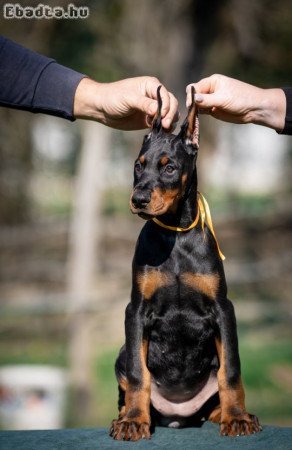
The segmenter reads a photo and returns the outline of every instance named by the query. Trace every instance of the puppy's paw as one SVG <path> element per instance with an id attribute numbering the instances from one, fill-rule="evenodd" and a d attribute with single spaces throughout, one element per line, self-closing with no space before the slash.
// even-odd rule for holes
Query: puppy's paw
<path id="1" fill-rule="evenodd" d="M 150 427 L 148 423 L 143 422 L 141 423 L 133 419 L 123 418 L 124 419 L 113 420 L 110 429 L 109 433 L 114 439 L 119 440 L 136 441 L 140 439 L 151 439 L 150 431 Z"/>
<path id="2" fill-rule="evenodd" d="M 256 416 L 251 414 L 246 413 L 241 417 L 231 417 L 227 419 L 223 419 L 220 423 L 220 434 L 223 436 L 235 436 L 248 435 L 256 433 L 262 431 L 262 428 Z"/>

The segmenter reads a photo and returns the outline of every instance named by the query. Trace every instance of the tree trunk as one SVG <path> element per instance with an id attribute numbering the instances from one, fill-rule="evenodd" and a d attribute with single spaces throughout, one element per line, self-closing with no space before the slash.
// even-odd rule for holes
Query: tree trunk
<path id="1" fill-rule="evenodd" d="M 74 418 L 78 425 L 88 425 L 91 416 L 93 395 L 92 363 L 93 355 L 93 340 L 92 336 L 93 324 L 90 309 L 93 295 L 93 286 L 96 264 L 98 259 L 97 244 L 102 231 L 101 226 L 101 215 L 102 197 L 104 185 L 104 174 L 110 139 L 110 128 L 91 122 L 83 122 L 83 141 L 80 158 L 80 162 L 77 176 L 75 200 L 70 237 L 68 267 L 68 292 L 70 304 L 69 356 L 71 383 L 73 398 Z"/>

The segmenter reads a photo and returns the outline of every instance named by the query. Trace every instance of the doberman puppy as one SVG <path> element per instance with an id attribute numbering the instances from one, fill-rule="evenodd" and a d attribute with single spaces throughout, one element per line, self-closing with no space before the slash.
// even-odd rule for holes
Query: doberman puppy
<path id="1" fill-rule="evenodd" d="M 248 413 L 245 407 L 243 386 L 241 381 L 236 324 L 233 305 L 227 298 L 227 287 L 219 248 L 210 222 L 204 220 L 200 195 L 197 191 L 196 162 L 199 144 L 198 116 L 193 92 L 193 102 L 178 135 L 166 133 L 161 126 L 161 98 L 158 90 L 159 108 L 150 133 L 146 135 L 134 168 L 134 185 L 130 203 L 131 211 L 147 220 L 138 239 L 133 262 L 133 280 L 131 300 L 126 309 L 125 327 L 126 343 L 121 349 L 115 366 L 119 387 L 119 417 L 111 423 L 110 435 L 115 439 L 136 441 L 141 438 L 150 438 L 150 425 L 157 424 L 172 427 L 192 426 L 204 419 L 219 423 L 221 435 L 247 435 L 261 430 L 257 417 Z"/>

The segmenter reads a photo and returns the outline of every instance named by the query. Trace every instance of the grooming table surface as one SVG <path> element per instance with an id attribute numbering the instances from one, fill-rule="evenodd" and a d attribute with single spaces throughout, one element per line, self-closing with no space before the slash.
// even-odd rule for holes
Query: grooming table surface
<path id="1" fill-rule="evenodd" d="M 157 427 L 150 441 L 142 440 L 135 443 L 120 441 L 114 441 L 108 435 L 108 429 L 73 429 L 38 431 L 4 431 L 0 432 L 0 450 L 92 450 L 96 449 L 101 450 L 128 449 L 134 450 L 149 449 L 154 450 L 158 449 L 177 450 L 238 450 L 242 449 L 251 450 L 255 449 L 272 450 L 292 450 L 292 428 L 285 428 L 269 426 L 264 426 L 262 432 L 254 435 L 243 437 L 220 437 L 218 431 L 218 426 L 210 423 L 206 423 L 200 428 L 173 429 Z"/>

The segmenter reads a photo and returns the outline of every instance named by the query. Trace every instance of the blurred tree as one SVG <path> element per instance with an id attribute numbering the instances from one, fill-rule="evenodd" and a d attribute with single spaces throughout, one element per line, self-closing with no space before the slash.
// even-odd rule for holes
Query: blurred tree
<path id="1" fill-rule="evenodd" d="M 91 314 L 92 298 L 96 268 L 100 258 L 97 251 L 98 245 L 102 235 L 102 201 L 104 190 L 104 177 L 106 168 L 107 156 L 110 150 L 111 129 L 92 122 L 84 122 L 82 129 L 82 145 L 75 186 L 74 207 L 70 234 L 67 281 L 67 287 L 69 302 L 70 319 L 69 332 L 69 359 L 71 382 L 72 401 L 75 412 L 75 424 L 88 426 L 94 414 L 95 404 L 93 372 L 93 361 L 95 355 L 92 336 L 94 327 L 94 319 Z"/>
<path id="2" fill-rule="evenodd" d="M 30 130 L 28 124 L 28 117 L 18 112 L 6 109 L 1 109 L 0 112 L 0 225 L 14 225 L 26 221 L 29 215 L 28 184 L 30 178 L 31 168 L 31 147 Z"/>

